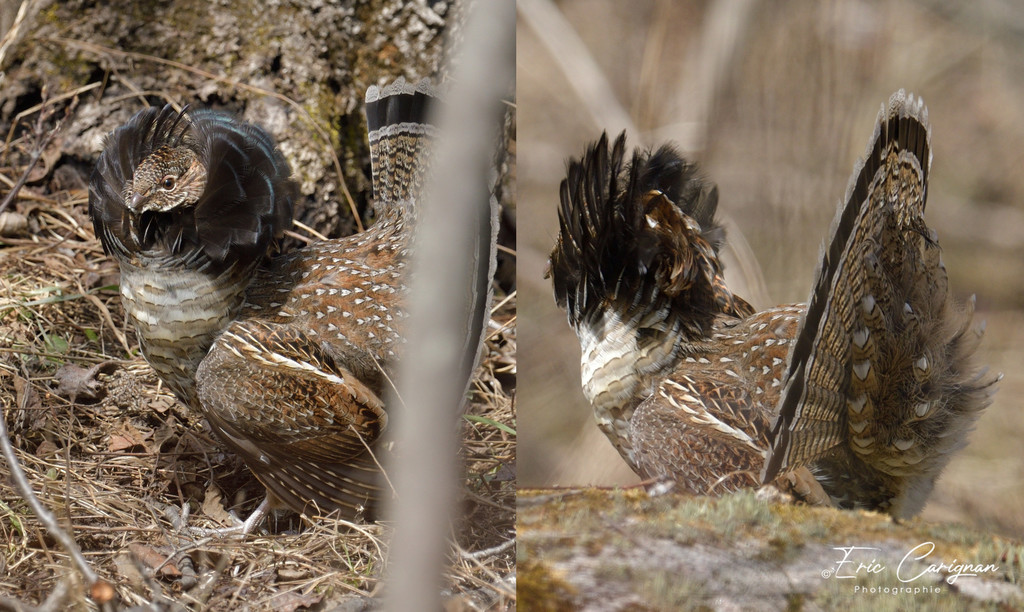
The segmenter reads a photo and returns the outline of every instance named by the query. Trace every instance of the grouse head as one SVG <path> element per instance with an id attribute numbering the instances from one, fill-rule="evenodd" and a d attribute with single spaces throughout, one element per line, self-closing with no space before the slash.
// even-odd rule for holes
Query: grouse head
<path id="1" fill-rule="evenodd" d="M 717 186 L 702 179 L 695 164 L 689 163 L 670 145 L 653 152 L 638 149 L 627 160 L 624 133 L 610 146 L 606 135 L 589 147 L 581 160 L 569 160 L 566 180 L 561 183 L 559 216 L 560 232 L 548 264 L 557 304 L 567 310 L 571 325 L 578 329 L 606 319 L 610 310 L 616 322 L 645 320 L 646 314 L 661 310 L 672 312 L 674 318 L 692 319 L 699 328 L 705 321 L 721 314 L 743 315 L 749 307 L 725 288 L 718 252 L 724 241 L 724 231 L 714 218 L 718 201 Z"/>
<path id="2" fill-rule="evenodd" d="M 289 167 L 270 136 L 261 128 L 219 111 L 188 109 L 178 112 L 168 105 L 161 109 L 145 108 L 109 136 L 92 176 L 90 186 L 90 212 L 96 232 L 106 251 L 121 260 L 151 259 L 218 270 L 238 262 L 247 265 L 261 260 L 271 245 L 291 224 L 292 200 L 296 192 Z"/>
<path id="3" fill-rule="evenodd" d="M 197 202 L 205 189 L 207 172 L 196 151 L 186 146 L 168 146 L 164 145 L 146 157 L 138 167 L 132 180 L 125 190 L 124 199 L 131 213 L 138 215 L 148 212 L 166 212 L 179 208 L 193 205 Z"/>

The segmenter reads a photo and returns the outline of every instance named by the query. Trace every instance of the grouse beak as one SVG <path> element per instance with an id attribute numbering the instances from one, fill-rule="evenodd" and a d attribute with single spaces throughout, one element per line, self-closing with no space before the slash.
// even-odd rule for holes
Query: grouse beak
<path id="1" fill-rule="evenodd" d="M 141 241 L 144 239 L 143 234 L 145 230 L 142 226 L 142 216 L 144 212 L 144 206 L 149 199 L 144 193 L 135 192 L 130 195 L 127 200 L 127 218 L 131 228 L 131 234 L 135 239 L 137 246 L 141 247 Z"/>
<path id="2" fill-rule="evenodd" d="M 137 214 L 142 211 L 142 206 L 147 198 L 144 194 L 136 192 L 130 198 L 128 202 L 128 207 L 132 212 Z"/>

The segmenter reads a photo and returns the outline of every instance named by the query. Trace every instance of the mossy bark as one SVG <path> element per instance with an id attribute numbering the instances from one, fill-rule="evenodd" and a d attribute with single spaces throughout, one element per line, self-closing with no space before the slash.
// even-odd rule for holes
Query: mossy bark
<path id="1" fill-rule="evenodd" d="M 19 113 L 44 100 L 79 91 L 78 110 L 64 123 L 62 163 L 74 166 L 86 177 L 102 146 L 103 137 L 148 103 L 209 106 L 231 110 L 263 125 L 274 135 L 291 165 L 304 197 L 296 205 L 296 219 L 330 236 L 349 234 L 355 227 L 341 182 L 352 195 L 364 225 L 369 211 L 368 156 L 361 100 L 367 87 L 403 76 L 412 80 L 435 75 L 442 67 L 446 35 L 454 12 L 455 0 L 435 0 L 426 4 L 389 0 L 361 0 L 343 3 L 303 0 L 287 1 L 181 0 L 154 2 L 73 0 L 48 4 L 25 25 L 25 34 L 0 67 L 6 73 L 0 93 L 0 125 L 7 131 Z M 340 178 L 331 152 L 340 159 Z"/>

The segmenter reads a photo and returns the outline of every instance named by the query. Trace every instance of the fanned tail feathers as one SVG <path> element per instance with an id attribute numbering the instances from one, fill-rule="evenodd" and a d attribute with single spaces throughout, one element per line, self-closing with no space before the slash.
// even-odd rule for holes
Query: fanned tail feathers
<path id="1" fill-rule="evenodd" d="M 927 111 L 921 100 L 900 90 L 882 108 L 865 157 L 855 168 L 844 204 L 838 214 L 809 301 L 807 314 L 792 350 L 778 414 L 769 437 L 774 442 L 762 476 L 766 483 L 788 468 L 822 461 L 842 463 L 842 471 L 877 474 L 872 483 L 914 473 L 922 478 L 903 492 L 886 491 L 878 495 L 895 494 L 907 513 L 915 513 L 950 454 L 965 443 L 966 432 L 989 401 L 993 380 L 971 367 L 970 360 L 982 332 L 972 327 L 973 307 L 957 308 L 950 295 L 936 234 L 923 223 L 931 152 Z"/>

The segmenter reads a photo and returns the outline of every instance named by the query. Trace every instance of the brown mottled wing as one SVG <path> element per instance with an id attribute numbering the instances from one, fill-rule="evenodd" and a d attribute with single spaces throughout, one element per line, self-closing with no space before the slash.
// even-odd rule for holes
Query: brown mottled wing
<path id="1" fill-rule="evenodd" d="M 365 483 L 354 483 L 348 472 L 373 463 L 368 451 L 386 426 L 388 419 L 380 399 L 305 333 L 286 326 L 250 321 L 235 322 L 221 335 L 197 372 L 198 395 L 206 415 L 217 432 L 239 452 L 265 485 L 294 510 L 303 510 L 309 500 L 324 508 L 355 503 L 366 505 L 369 500 L 365 490 L 373 484 L 372 474 L 367 473 Z"/>
<path id="2" fill-rule="evenodd" d="M 675 481 L 678 486 L 698 494 L 717 494 L 757 485 L 759 472 L 767 445 L 766 435 L 768 416 L 759 402 L 753 397 L 750 387 L 740 385 L 715 364 L 685 363 L 658 387 L 653 395 L 638 406 L 631 420 L 633 445 L 642 474 L 647 477 L 666 477 Z"/>
<path id="3" fill-rule="evenodd" d="M 878 472 L 895 475 L 930 469 L 937 458 L 943 464 L 952 448 L 962 445 L 966 429 L 986 402 L 983 390 L 987 385 L 966 363 L 979 338 L 968 330 L 971 316 L 952 305 L 936 236 L 924 223 L 930 153 L 927 111 L 920 100 L 899 91 L 883 107 L 865 158 L 855 169 L 844 206 L 839 213 L 810 298 L 806 316 L 791 353 L 777 418 L 771 430 L 772 449 L 761 478 L 768 482 L 787 468 L 807 464 L 837 448 Z"/>

